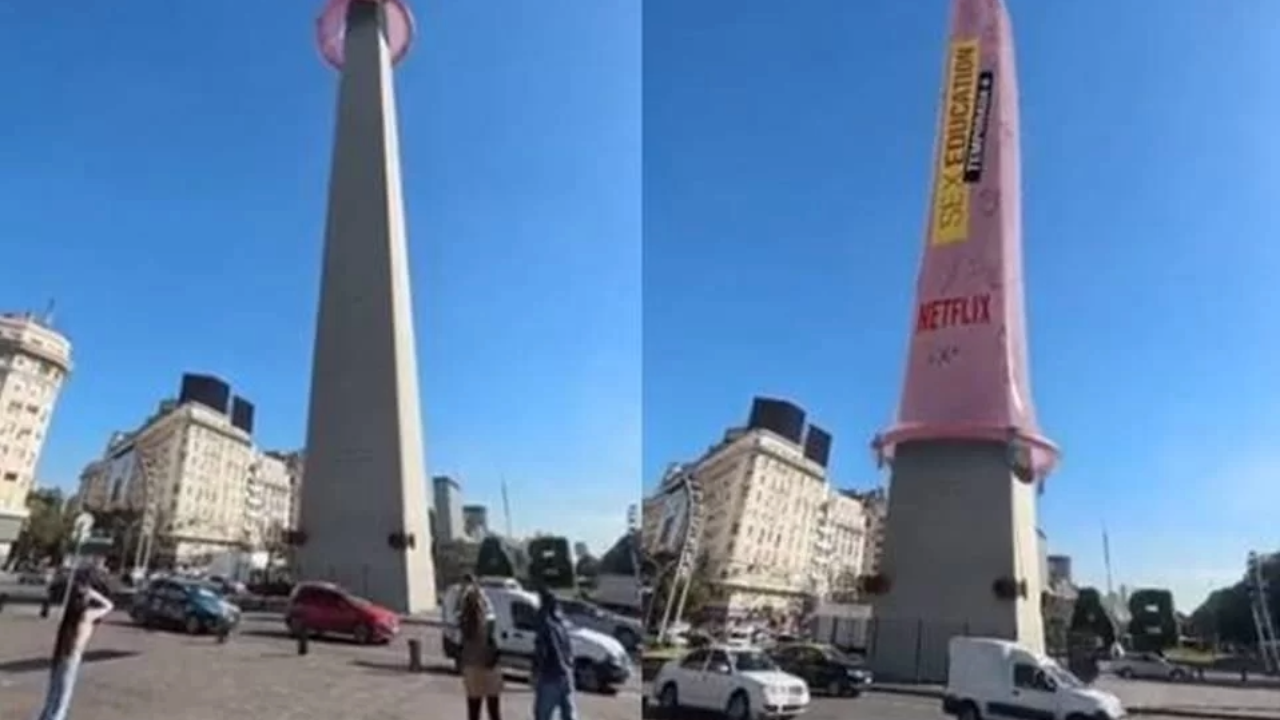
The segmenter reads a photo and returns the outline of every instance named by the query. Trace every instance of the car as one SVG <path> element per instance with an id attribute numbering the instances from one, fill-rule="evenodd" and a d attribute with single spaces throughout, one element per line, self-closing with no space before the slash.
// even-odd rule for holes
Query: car
<path id="1" fill-rule="evenodd" d="M 170 627 L 179 628 L 190 634 L 223 634 L 232 630 L 239 624 L 241 613 L 239 608 L 226 600 L 213 588 L 202 583 L 172 579 L 161 579 L 152 582 L 135 594 L 130 609 L 130 615 L 135 623 L 149 628 Z"/>
<path id="2" fill-rule="evenodd" d="M 46 585 L 52 580 L 53 572 L 49 570 L 28 569 L 20 572 L 17 577 L 18 584 L 23 585 Z"/>
<path id="3" fill-rule="evenodd" d="M 1156 653 L 1137 653 L 1125 655 L 1111 660 L 1105 664 L 1108 670 L 1119 677 L 1127 679 L 1132 679 L 1136 678 L 1181 681 L 1188 679 L 1192 674 L 1188 669 L 1175 664 Z"/>
<path id="4" fill-rule="evenodd" d="M 803 679 L 781 670 L 766 653 L 755 649 L 719 644 L 691 651 L 682 657 L 667 662 L 658 672 L 650 686 L 651 701 L 670 715 L 683 708 L 721 712 L 730 720 L 755 720 L 763 718 L 790 718 L 807 711 L 810 700 L 809 688 Z"/>
<path id="5" fill-rule="evenodd" d="M 292 635 L 312 637 L 331 635 L 348 636 L 360 644 L 387 644 L 398 635 L 400 630 L 400 618 L 396 613 L 353 594 L 335 584 L 322 582 L 305 582 L 296 585 L 289 599 L 285 616 L 286 626 Z"/>
<path id="6" fill-rule="evenodd" d="M 640 621 L 609 612 L 592 603 L 576 599 L 560 599 L 560 607 L 565 618 L 576 626 L 587 628 L 611 635 L 620 642 L 629 653 L 635 651 L 642 642 L 642 625 Z"/>
<path id="7" fill-rule="evenodd" d="M 522 671 L 530 670 L 535 647 L 538 612 L 541 603 L 537 594 L 526 590 L 516 581 L 509 579 L 480 581 L 480 588 L 488 601 L 499 655 L 499 664 L 504 668 Z M 635 671 L 626 650 L 618 640 L 605 633 L 568 623 L 569 636 L 573 658 L 575 687 L 590 692 L 607 692 L 625 683 Z M 458 618 L 463 587 L 455 584 L 446 590 L 441 611 L 447 625 L 442 633 L 442 651 L 445 656 L 454 662 L 455 670 L 460 672 L 461 636 Z"/>
<path id="8" fill-rule="evenodd" d="M 776 646 L 768 653 L 782 670 L 804 679 L 811 691 L 819 690 L 832 697 L 858 697 L 872 682 L 872 675 L 861 659 L 844 653 L 832 646 L 808 643 L 790 643 Z"/>
<path id="9" fill-rule="evenodd" d="M 986 717 L 1033 718 L 1087 718 L 1091 720 L 1118 720 L 1127 714 L 1121 702 L 1114 694 L 1088 687 L 1051 658 L 1011 641 L 993 638 L 954 637 L 948 643 L 948 677 L 942 700 L 942 713 L 964 720 L 979 720 Z"/>

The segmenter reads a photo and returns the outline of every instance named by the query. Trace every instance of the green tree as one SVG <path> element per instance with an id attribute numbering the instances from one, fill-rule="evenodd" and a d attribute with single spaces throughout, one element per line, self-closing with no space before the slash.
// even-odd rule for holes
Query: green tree
<path id="1" fill-rule="evenodd" d="M 600 568 L 600 561 L 590 554 L 585 554 L 577 559 L 575 570 L 576 574 L 581 578 L 594 578 L 599 574 Z"/>
<path id="2" fill-rule="evenodd" d="M 1253 584 L 1243 577 L 1238 583 L 1213 591 L 1203 604 L 1192 613 L 1189 624 L 1191 632 L 1206 640 L 1221 644 L 1250 647 L 1257 644 L 1257 634 L 1252 614 L 1255 590 Z M 1280 620 L 1280 552 L 1262 558 L 1262 573 L 1268 587 L 1265 601 L 1268 605 L 1273 619 Z"/>
<path id="3" fill-rule="evenodd" d="M 66 551 L 65 544 L 72 518 L 64 515 L 64 499 L 60 489 L 34 489 L 28 496 L 26 503 L 29 514 L 22 531 L 16 540 L 13 554 L 16 564 L 39 564 L 44 562 L 59 563 Z"/>

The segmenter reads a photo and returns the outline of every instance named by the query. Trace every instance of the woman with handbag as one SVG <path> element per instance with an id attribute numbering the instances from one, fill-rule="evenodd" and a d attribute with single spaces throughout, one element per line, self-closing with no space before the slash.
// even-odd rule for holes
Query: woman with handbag
<path id="1" fill-rule="evenodd" d="M 480 720 L 482 704 L 490 720 L 501 720 L 501 696 L 503 688 L 502 672 L 498 665 L 498 649 L 493 633 L 494 624 L 488 603 L 480 587 L 471 581 L 465 591 L 461 603 L 459 623 L 461 634 L 460 662 L 466 694 L 468 720 Z"/>

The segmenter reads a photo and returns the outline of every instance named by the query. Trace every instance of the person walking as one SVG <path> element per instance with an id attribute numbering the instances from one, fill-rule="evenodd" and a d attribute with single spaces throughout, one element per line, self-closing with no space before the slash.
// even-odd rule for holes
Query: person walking
<path id="1" fill-rule="evenodd" d="M 557 598 L 545 587 L 539 590 L 540 603 L 534 656 L 533 679 L 535 689 L 534 708 L 534 720 L 549 720 L 558 708 L 560 720 L 576 720 L 576 710 L 573 698 L 574 691 L 573 656 L 569 632 L 560 613 Z"/>
<path id="2" fill-rule="evenodd" d="M 50 676 L 45 702 L 36 720 L 66 720 L 84 651 L 92 635 L 95 624 L 115 609 L 111 601 L 92 587 L 83 572 L 73 572 L 67 583 L 65 607 L 57 629 L 51 664 Z"/>
<path id="3" fill-rule="evenodd" d="M 459 621 L 461 636 L 460 663 L 467 702 L 467 720 L 480 720 L 482 705 L 486 711 L 489 720 L 501 720 L 501 696 L 503 688 L 503 678 L 498 663 L 498 649 L 493 635 L 494 629 L 493 615 L 483 591 L 469 574 L 466 579 L 462 597 Z"/>

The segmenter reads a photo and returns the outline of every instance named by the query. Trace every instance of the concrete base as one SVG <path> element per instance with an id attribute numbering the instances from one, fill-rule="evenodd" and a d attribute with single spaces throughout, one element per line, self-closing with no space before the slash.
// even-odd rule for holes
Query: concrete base
<path id="1" fill-rule="evenodd" d="M 1036 488 L 1012 477 L 1005 444 L 979 441 L 924 441 L 905 443 L 896 449 L 888 495 L 888 513 L 881 572 L 889 579 L 889 592 L 873 599 L 874 623 L 868 656 L 876 674 L 887 679 L 944 683 L 947 676 L 947 641 L 958 635 L 993 637 L 1015 640 L 1034 650 L 1043 651 L 1044 635 L 1041 607 L 1040 547 L 1036 526 Z M 1002 576 L 1026 581 L 1027 597 L 1007 601 L 996 597 L 992 586 Z"/>
<path id="2" fill-rule="evenodd" d="M 352 2 L 349 9 L 332 170 L 299 521 L 307 537 L 298 554 L 300 580 L 330 580 L 391 609 L 406 613 L 421 613 L 437 607 L 429 530 L 424 451 L 391 63 L 381 31 L 380 3 Z M 402 533 L 413 537 L 413 547 L 395 548 L 389 538 Z"/>

